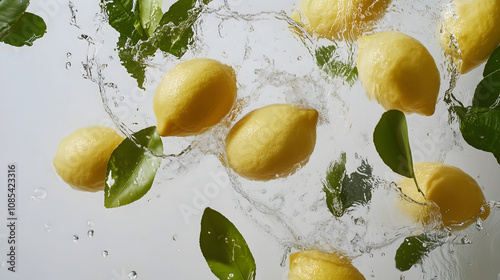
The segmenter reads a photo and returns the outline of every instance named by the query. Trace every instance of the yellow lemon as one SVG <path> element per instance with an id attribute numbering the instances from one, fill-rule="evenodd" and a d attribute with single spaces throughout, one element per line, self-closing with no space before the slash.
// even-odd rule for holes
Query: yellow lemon
<path id="1" fill-rule="evenodd" d="M 186 136 L 200 134 L 206 129 L 219 123 L 230 111 L 236 98 L 237 90 L 235 72 L 231 67 L 212 59 L 199 58 L 188 61 L 179 64 L 167 73 L 162 80 L 156 90 L 153 101 L 153 109 L 156 116 L 158 133 L 162 136 Z"/>
<path id="2" fill-rule="evenodd" d="M 329 254 L 316 250 L 309 250 L 293 253 L 290 256 L 290 265 L 289 269 L 288 280 L 364 280 L 365 278 L 359 271 L 358 269 L 353 266 L 350 260 L 338 254 Z"/>
<path id="3" fill-rule="evenodd" d="M 75 131 L 63 139 L 60 143 L 55 157 L 53 163 L 56 171 L 61 178 L 72 187 L 77 190 L 95 192 L 104 189 L 105 176 L 108 161 L 115 148 L 125 139 L 114 130 L 110 128 L 102 126 L 92 126 L 90 127 L 82 128 Z"/>
<path id="4" fill-rule="evenodd" d="M 458 70 L 462 73 L 466 73 L 483 63 L 489 57 L 500 42 L 500 0 L 453 0 L 451 7 L 443 13 L 440 40 L 442 46 L 446 54 L 452 57 L 456 62 Z M 459 53 L 455 44 L 458 44 Z"/>
<path id="5" fill-rule="evenodd" d="M 226 138 L 226 152 L 228 164 L 234 171 L 243 177 L 254 180 L 270 180 L 279 177 L 285 177 L 295 172 L 301 163 L 305 165 L 314 149 L 316 140 L 316 126 L 318 118 L 318 112 L 313 109 L 303 109 L 295 106 L 284 104 L 274 104 L 252 111 L 235 124 Z"/>
<path id="6" fill-rule="evenodd" d="M 386 110 L 397 109 L 406 113 L 416 113 L 428 116 L 433 115 L 440 87 L 440 75 L 434 60 L 426 48 L 417 40 L 400 32 L 388 31 L 364 36 L 359 39 L 358 43 L 357 66 L 360 79 L 370 99 L 376 99 Z"/>
<path id="7" fill-rule="evenodd" d="M 475 180 L 470 176 L 457 167 L 451 166 L 436 162 L 419 162 L 414 165 L 417 182 L 426 196 L 427 200 L 418 192 L 413 179 L 405 178 L 398 183 L 403 193 L 415 201 L 421 203 L 429 204 L 430 206 L 421 205 L 411 202 L 403 201 L 400 205 L 403 210 L 411 216 L 424 224 L 432 223 L 436 217 L 440 216 L 444 226 L 452 226 L 458 228 L 462 228 L 467 226 L 474 222 L 477 217 L 484 219 L 488 218 L 489 212 L 483 192 Z"/>
<path id="8" fill-rule="evenodd" d="M 371 27 L 374 21 L 382 17 L 392 0 L 302 0 L 300 6 L 300 11 L 304 17 L 305 21 L 305 27 L 310 32 L 315 33 L 320 37 L 329 39 L 355 41 L 362 33 Z M 299 13 L 297 11 L 292 14 L 292 18 L 296 21 L 300 23 L 301 21 Z"/>

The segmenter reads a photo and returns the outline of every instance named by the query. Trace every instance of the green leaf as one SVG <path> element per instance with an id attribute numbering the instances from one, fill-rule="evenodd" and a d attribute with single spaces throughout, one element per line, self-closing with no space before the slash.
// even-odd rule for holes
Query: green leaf
<path id="1" fill-rule="evenodd" d="M 34 41 L 39 38 L 40 38 L 45 34 L 47 26 L 42 18 L 38 16 L 31 13 L 24 13 L 7 31 L 3 33 L 0 39 L 6 43 L 16 47 L 20 47 L 25 45 L 32 46 Z"/>
<path id="2" fill-rule="evenodd" d="M 117 43 L 118 56 L 119 56 L 122 65 L 126 68 L 128 73 L 134 78 L 136 79 L 139 88 L 144 89 L 144 84 L 146 76 L 146 61 L 149 57 L 155 53 L 156 49 L 149 41 L 134 40 L 122 34 L 121 34 Z"/>
<path id="3" fill-rule="evenodd" d="M 407 125 L 404 113 L 398 110 L 389 110 L 383 114 L 375 129 L 373 137 L 374 143 L 377 151 L 386 165 L 387 165 L 395 172 L 406 177 L 413 178 L 414 174 L 412 158 L 409 142 Z"/>
<path id="4" fill-rule="evenodd" d="M 326 195 L 326 202 L 329 209 L 332 214 L 337 217 L 341 217 L 350 208 L 358 204 L 365 205 L 371 200 L 372 194 L 372 185 L 373 181 L 372 172 L 372 167 L 364 160 L 362 160 L 361 166 L 358 167 L 357 171 L 352 173 L 348 177 L 347 175 L 345 166 L 346 162 L 346 154 L 342 153 L 340 158 L 335 163 L 331 164 L 327 173 L 326 179 L 323 183 L 323 190 Z"/>
<path id="5" fill-rule="evenodd" d="M 129 204 L 139 199 L 149 191 L 161 162 L 161 157 L 156 156 L 144 148 L 147 148 L 158 154 L 163 153 L 163 146 L 162 141 L 154 126 L 142 130 L 133 134 L 133 138 L 143 147 L 138 147 L 133 141 L 127 138 L 114 150 L 108 162 L 107 168 L 105 190 L 105 207 L 112 208 Z"/>
<path id="6" fill-rule="evenodd" d="M 466 142 L 472 146 L 478 149 L 496 154 L 500 153 L 500 110 L 493 110 L 486 108 L 469 107 L 468 109 L 460 107 L 455 107 L 455 110 L 460 119 L 460 129 Z"/>
<path id="7" fill-rule="evenodd" d="M 160 35 L 160 40 L 158 44 L 159 48 L 163 51 L 171 54 L 179 58 L 184 54 L 192 43 L 192 38 L 194 34 L 193 27 L 194 24 L 202 10 L 200 7 L 196 7 L 197 0 L 179 0 L 171 6 L 167 12 L 163 16 L 160 22 L 160 26 L 157 30 Z M 207 4 L 213 0 L 203 0 L 203 4 Z"/>
<path id="8" fill-rule="evenodd" d="M 234 225 L 228 219 L 218 212 L 210 208 L 206 208 L 203 214 L 201 222 L 200 243 L 200 247 L 203 255 L 214 275 L 220 279 L 247 280 L 255 279 L 256 267 L 255 261 L 245 240 L 241 234 Z"/>
<path id="9" fill-rule="evenodd" d="M 105 10 L 108 16 L 109 24 L 116 30 L 120 33 L 130 38 L 143 37 L 144 39 L 145 33 L 140 23 L 139 13 L 139 9 L 138 5 L 137 0 L 101 0 L 102 4 L 104 4 Z"/>
<path id="10" fill-rule="evenodd" d="M 323 46 L 318 48 L 315 53 L 317 64 L 325 73 L 331 76 L 336 77 L 344 77 L 349 84 L 352 85 L 357 81 L 358 75 L 357 68 L 348 64 L 338 60 L 338 55 L 335 54 L 336 48 L 335 44 L 328 46 Z"/>
<path id="11" fill-rule="evenodd" d="M 0 0 L 0 38 L 2 37 L 2 33 L 7 31 L 25 12 L 29 4 L 29 0 Z"/>
<path id="12" fill-rule="evenodd" d="M 500 164 L 500 153 L 496 153 L 495 155 L 494 153 L 494 156 L 499 164 Z"/>
<path id="13" fill-rule="evenodd" d="M 483 79 L 477 86 L 475 92 L 472 104 L 473 107 L 478 107 L 489 108 L 493 109 L 500 110 L 499 100 L 500 92 L 500 70 L 498 70 L 493 72 L 485 77 Z"/>
<path id="14" fill-rule="evenodd" d="M 439 246 L 441 246 L 439 242 L 427 235 L 423 234 L 422 235 L 407 237 L 397 250 L 395 258 L 396 264 L 396 268 L 401 271 L 405 271 L 409 270 L 412 266 L 422 261 L 422 259 L 428 255 L 428 253 Z"/>
<path id="15" fill-rule="evenodd" d="M 326 200 L 327 206 L 332 214 L 337 217 L 341 217 L 345 213 L 345 209 L 342 200 L 341 196 L 342 190 L 342 183 L 346 175 L 346 153 L 343 152 L 338 160 L 332 164 L 330 166 L 327 172 L 326 180 L 323 183 L 323 190 L 326 195 Z"/>
<path id="16" fill-rule="evenodd" d="M 495 49 L 495 50 L 490 56 L 487 62 L 486 63 L 483 73 L 483 77 L 485 77 L 498 70 L 500 70 L 500 46 Z"/>
<path id="17" fill-rule="evenodd" d="M 145 30 L 148 36 L 152 35 L 156 29 L 163 15 L 162 8 L 162 0 L 139 0 L 139 14 L 141 25 L 143 30 Z"/>

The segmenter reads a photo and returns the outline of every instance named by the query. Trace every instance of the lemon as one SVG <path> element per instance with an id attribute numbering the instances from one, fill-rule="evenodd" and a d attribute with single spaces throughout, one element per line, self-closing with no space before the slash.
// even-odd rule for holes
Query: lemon
<path id="1" fill-rule="evenodd" d="M 236 98 L 237 90 L 235 72 L 231 67 L 212 59 L 198 58 L 181 63 L 166 73 L 156 90 L 153 100 L 153 107 L 157 120 L 157 128 L 160 136 L 186 136 L 200 134 L 206 129 L 219 123 L 230 111 Z"/>
<path id="2" fill-rule="evenodd" d="M 329 254 L 316 250 L 309 250 L 293 253 L 290 256 L 290 265 L 289 269 L 288 280 L 364 280 L 365 278 L 352 264 L 350 260 L 338 254 Z"/>
<path id="3" fill-rule="evenodd" d="M 107 164 L 112 152 L 121 143 L 124 138 L 114 130 L 110 128 L 102 126 L 92 126 L 79 129 L 75 131 L 63 139 L 60 143 L 53 162 L 57 174 L 67 183 L 76 190 L 95 192 L 104 189 L 104 184 L 106 173 Z"/>
<path id="4" fill-rule="evenodd" d="M 476 221 L 476 218 L 486 219 L 489 214 L 489 208 L 485 205 L 486 201 L 483 192 L 475 180 L 470 176 L 457 167 L 451 166 L 436 162 L 419 162 L 414 165 L 417 182 L 426 196 L 427 200 L 418 192 L 413 179 L 405 178 L 397 184 L 404 194 L 417 202 L 429 204 L 429 206 L 420 205 L 415 203 L 403 201 L 400 206 L 409 215 L 424 224 L 429 224 L 436 220 L 436 217 L 440 217 L 444 226 L 449 226 L 459 228 L 465 227 Z"/>
<path id="5" fill-rule="evenodd" d="M 399 32 L 389 31 L 361 37 L 358 42 L 357 66 L 360 79 L 370 99 L 376 99 L 386 110 L 397 109 L 406 113 L 416 113 L 428 116 L 433 115 L 440 87 L 440 75 L 434 60 L 426 48 L 417 40 L 412 37 Z"/>
<path id="6" fill-rule="evenodd" d="M 441 28 L 440 41 L 445 53 L 453 58 L 460 73 L 466 73 L 478 66 L 488 58 L 500 43 L 500 0 L 452 0 L 452 6 L 445 10 L 442 16 L 442 24 Z M 456 47 L 457 42 L 460 54 Z M 452 33 L 454 38 L 452 43 Z"/>
<path id="7" fill-rule="evenodd" d="M 363 32 L 368 30 L 372 26 L 374 22 L 383 16 L 387 8 L 392 0 L 302 0 L 300 6 L 300 11 L 304 17 L 305 23 L 304 27 L 311 33 L 315 33 L 320 37 L 329 39 L 355 41 Z M 298 12 L 294 12 L 291 17 L 297 22 L 301 23 L 301 19 Z"/>
<path id="8" fill-rule="evenodd" d="M 245 116 L 233 126 L 226 138 L 226 152 L 228 165 L 237 173 L 243 177 L 254 180 L 270 180 L 279 177 L 285 177 L 295 172 L 300 164 L 305 164 L 308 160 L 315 147 L 318 112 L 313 109 L 303 109 L 289 104 L 273 104 L 254 110 Z"/>

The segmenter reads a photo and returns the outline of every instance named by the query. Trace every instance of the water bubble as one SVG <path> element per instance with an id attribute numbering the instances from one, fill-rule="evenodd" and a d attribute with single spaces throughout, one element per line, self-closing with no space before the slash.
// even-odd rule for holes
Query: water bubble
<path id="1" fill-rule="evenodd" d="M 478 217 L 476 221 L 476 223 L 475 228 L 479 231 L 480 231 L 484 228 L 483 221 L 482 219 Z"/>
<path id="2" fill-rule="evenodd" d="M 381 253 L 381 256 L 384 257 L 385 257 L 386 254 L 385 253 Z"/>
<path id="3" fill-rule="evenodd" d="M 131 271 L 128 275 L 129 279 L 137 279 L 137 275 L 136 271 Z"/>
<path id="4" fill-rule="evenodd" d="M 472 244 L 472 242 L 468 237 L 468 235 L 465 235 L 461 240 L 462 244 Z"/>
<path id="5" fill-rule="evenodd" d="M 174 240 L 172 241 L 177 241 L 178 237 L 177 233 L 176 235 L 175 233 L 172 238 Z"/>
<path id="6" fill-rule="evenodd" d="M 45 223 L 44 226 L 45 231 L 50 232 L 52 229 L 52 225 L 49 223 Z"/>
<path id="7" fill-rule="evenodd" d="M 40 187 L 36 189 L 35 189 L 32 196 L 31 197 L 32 200 L 35 201 L 42 200 L 47 198 L 48 194 L 45 188 L 41 187 Z"/>
<path id="8" fill-rule="evenodd" d="M 94 236 L 94 230 L 90 229 L 89 231 L 88 229 L 87 235 L 90 239 L 91 238 Z"/>
<path id="9" fill-rule="evenodd" d="M 88 228 L 91 229 L 95 229 L 96 224 L 95 223 L 93 220 L 88 220 L 87 223 Z"/>
<path id="10" fill-rule="evenodd" d="M 66 55 L 69 60 L 72 56 L 73 55 L 69 52 L 68 51 Z"/>
<path id="11" fill-rule="evenodd" d="M 79 236 L 77 235 L 73 235 L 73 240 L 74 242 L 78 242 L 79 238 Z"/>
<path id="12" fill-rule="evenodd" d="M 65 68 L 69 70 L 70 69 L 72 65 L 71 62 L 67 62 L 65 66 Z"/>
<path id="13" fill-rule="evenodd" d="M 109 61 L 115 60 L 114 59 L 114 57 L 112 56 L 110 56 L 108 57 Z"/>
<path id="14" fill-rule="evenodd" d="M 107 250 L 104 250 L 102 253 L 102 255 L 104 258 L 108 256 L 108 254 L 109 254 Z"/>

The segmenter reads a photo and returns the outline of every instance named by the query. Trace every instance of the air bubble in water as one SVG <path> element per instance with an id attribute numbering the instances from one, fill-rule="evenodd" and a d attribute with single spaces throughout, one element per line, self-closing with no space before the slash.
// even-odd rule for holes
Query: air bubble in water
<path id="1" fill-rule="evenodd" d="M 67 62 L 65 66 L 65 68 L 69 70 L 70 69 L 72 65 L 71 62 Z"/>
<path id="2" fill-rule="evenodd" d="M 40 187 L 36 189 L 35 189 L 32 196 L 31 197 L 32 200 L 35 201 L 42 200 L 47 198 L 48 194 L 45 188 L 41 187 Z"/>
<path id="3" fill-rule="evenodd" d="M 136 279 L 137 277 L 137 273 L 135 271 L 131 271 L 128 275 L 129 279 Z"/>
<path id="4" fill-rule="evenodd" d="M 72 56 L 73 55 L 69 52 L 68 51 L 66 55 L 69 60 Z"/>
<path id="5" fill-rule="evenodd" d="M 107 252 L 109 251 L 105 250 L 102 252 L 102 256 L 105 257 L 107 257 L 109 253 Z"/>
<path id="6" fill-rule="evenodd" d="M 175 233 L 172 238 L 174 240 L 172 241 L 177 241 L 178 237 L 177 233 L 176 235 Z"/>
<path id="7" fill-rule="evenodd" d="M 74 242 L 78 242 L 79 238 L 79 236 L 77 235 L 73 235 L 73 240 Z"/>
<path id="8" fill-rule="evenodd" d="M 90 229 L 89 231 L 88 229 L 87 235 L 90 239 L 91 238 L 94 236 L 94 230 Z"/>

